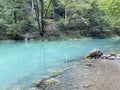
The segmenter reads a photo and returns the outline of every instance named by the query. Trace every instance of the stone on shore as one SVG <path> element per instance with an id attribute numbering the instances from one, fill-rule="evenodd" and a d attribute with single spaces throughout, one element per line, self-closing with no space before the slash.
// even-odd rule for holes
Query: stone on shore
<path id="1" fill-rule="evenodd" d="M 88 66 L 92 66 L 92 64 L 91 63 L 87 63 L 84 65 Z"/>
<path id="2" fill-rule="evenodd" d="M 107 60 L 116 60 L 116 56 L 111 56 L 107 58 L 109 59 Z"/>
<path id="3" fill-rule="evenodd" d="M 109 54 L 104 54 L 101 50 L 95 49 L 91 51 L 87 54 L 87 56 L 85 57 L 92 59 L 99 59 L 112 60 L 120 60 L 120 54 L 111 53 Z"/>
<path id="4" fill-rule="evenodd" d="M 87 54 L 87 58 L 96 58 L 96 59 L 101 57 L 103 54 L 103 52 L 97 49 L 94 49 Z"/>

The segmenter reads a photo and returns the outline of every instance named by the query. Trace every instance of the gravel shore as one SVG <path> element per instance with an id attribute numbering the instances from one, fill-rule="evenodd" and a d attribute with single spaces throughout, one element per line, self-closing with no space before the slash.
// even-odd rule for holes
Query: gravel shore
<path id="1" fill-rule="evenodd" d="M 44 90 L 120 90 L 120 68 L 110 61 L 106 60 L 79 60 L 75 61 L 68 63 L 69 69 L 68 69 L 65 71 L 60 75 L 56 77 L 54 78 L 60 81 L 58 82 L 60 83 L 57 83 L 47 86 L 48 87 Z"/>

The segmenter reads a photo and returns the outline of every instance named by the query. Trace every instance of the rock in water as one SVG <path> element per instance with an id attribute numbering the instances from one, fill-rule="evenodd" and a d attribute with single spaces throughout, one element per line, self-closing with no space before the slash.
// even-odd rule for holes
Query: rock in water
<path id="1" fill-rule="evenodd" d="M 103 54 L 103 52 L 97 49 L 95 49 L 91 51 L 87 54 L 87 58 L 100 58 Z"/>
<path id="2" fill-rule="evenodd" d="M 50 79 L 38 81 L 34 82 L 35 86 L 39 88 L 43 88 L 42 89 L 49 85 L 56 84 L 54 83 L 59 83 L 59 80 L 54 78 L 50 78 Z"/>

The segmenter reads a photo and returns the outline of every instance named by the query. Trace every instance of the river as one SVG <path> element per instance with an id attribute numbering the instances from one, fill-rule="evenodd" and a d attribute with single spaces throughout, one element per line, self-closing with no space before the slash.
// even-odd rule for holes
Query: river
<path id="1" fill-rule="evenodd" d="M 0 44 L 0 88 L 7 87 L 10 85 L 16 84 L 21 85 L 25 85 L 25 83 L 39 79 L 43 76 L 48 75 L 50 70 L 54 70 L 63 68 L 69 60 L 77 59 L 79 57 L 84 55 L 89 51 L 95 48 L 99 49 L 107 53 L 111 52 L 120 53 L 120 38 L 115 38 L 117 39 L 103 39 L 85 40 L 79 40 L 73 41 L 75 40 L 61 41 L 33 41 L 29 42 L 19 41 L 1 41 Z"/>

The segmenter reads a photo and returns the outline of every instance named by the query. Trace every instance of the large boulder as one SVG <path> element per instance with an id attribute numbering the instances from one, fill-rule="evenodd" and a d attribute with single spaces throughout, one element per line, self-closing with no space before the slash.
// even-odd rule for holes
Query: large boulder
<path id="1" fill-rule="evenodd" d="M 99 58 L 103 55 L 103 52 L 97 49 L 94 49 L 88 53 L 86 57 L 89 58 L 96 58 L 94 59 Z"/>

